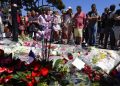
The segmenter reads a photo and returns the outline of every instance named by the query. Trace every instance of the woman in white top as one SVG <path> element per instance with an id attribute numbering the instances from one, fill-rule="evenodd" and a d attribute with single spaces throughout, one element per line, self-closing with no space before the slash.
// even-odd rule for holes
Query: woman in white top
<path id="1" fill-rule="evenodd" d="M 69 7 L 64 16 L 63 24 L 64 22 L 63 27 L 64 27 L 62 33 L 63 31 L 63 42 L 65 43 L 69 43 L 70 39 L 71 41 L 72 28 L 73 30 L 72 25 L 72 20 L 73 16 L 72 13 L 72 9 Z"/>

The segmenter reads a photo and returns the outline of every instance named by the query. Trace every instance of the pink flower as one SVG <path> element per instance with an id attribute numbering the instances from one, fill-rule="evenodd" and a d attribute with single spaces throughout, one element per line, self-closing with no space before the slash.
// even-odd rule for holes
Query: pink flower
<path id="1" fill-rule="evenodd" d="M 4 67 L 0 67 L 0 73 L 2 73 L 6 71 L 7 69 Z"/>
<path id="2" fill-rule="evenodd" d="M 10 68 L 6 70 L 8 73 L 12 73 L 14 69 L 12 66 L 11 68 Z"/>

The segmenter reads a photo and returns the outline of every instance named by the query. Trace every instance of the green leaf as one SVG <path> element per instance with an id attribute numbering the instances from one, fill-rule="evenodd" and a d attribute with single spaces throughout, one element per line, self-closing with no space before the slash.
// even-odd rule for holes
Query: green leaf
<path id="1" fill-rule="evenodd" d="M 19 79 L 20 78 L 16 73 L 14 76 L 13 74 L 13 79 Z"/>
<path id="2" fill-rule="evenodd" d="M 37 86 L 48 86 L 46 82 L 42 82 L 44 83 L 38 83 Z"/>
<path id="3" fill-rule="evenodd" d="M 60 59 L 56 60 L 56 61 L 54 65 L 55 68 L 57 68 L 62 61 L 63 60 Z"/>

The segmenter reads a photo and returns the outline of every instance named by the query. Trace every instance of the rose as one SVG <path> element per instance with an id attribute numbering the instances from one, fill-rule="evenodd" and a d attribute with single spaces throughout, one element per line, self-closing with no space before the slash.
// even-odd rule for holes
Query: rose
<path id="1" fill-rule="evenodd" d="M 88 75 L 89 79 L 92 80 L 93 75 L 91 73 L 89 74 Z"/>
<path id="2" fill-rule="evenodd" d="M 14 69 L 12 66 L 11 68 L 10 68 L 6 70 L 8 74 L 9 73 L 12 73 Z"/>
<path id="3" fill-rule="evenodd" d="M 41 72 L 37 72 L 37 76 L 40 76 L 41 74 Z"/>
<path id="4" fill-rule="evenodd" d="M 0 78 L 0 83 L 3 83 L 3 78 Z"/>
<path id="5" fill-rule="evenodd" d="M 4 67 L 0 67 L 0 73 L 2 73 L 6 71 L 7 69 Z"/>
<path id="6" fill-rule="evenodd" d="M 26 75 L 26 78 L 29 79 L 31 78 L 31 75 L 27 74 L 29 75 Z"/>
<path id="7" fill-rule="evenodd" d="M 33 77 L 31 82 L 34 84 L 36 83 L 35 77 L 34 79 Z"/>
<path id="8" fill-rule="evenodd" d="M 27 86 L 33 86 L 33 83 L 31 81 L 27 83 Z"/>
<path id="9" fill-rule="evenodd" d="M 117 74 L 117 70 L 114 70 L 110 73 L 114 76 L 118 75 Z"/>
<path id="10" fill-rule="evenodd" d="M 10 75 L 4 78 L 4 82 L 6 83 L 13 77 Z"/>
<path id="11" fill-rule="evenodd" d="M 40 66 L 39 64 L 38 64 L 34 66 L 34 71 L 38 71 Z"/>
<path id="12" fill-rule="evenodd" d="M 32 77 L 36 77 L 37 76 L 37 72 L 32 71 Z"/>
<path id="13" fill-rule="evenodd" d="M 69 60 L 72 60 L 73 58 L 73 56 L 68 56 Z"/>
<path id="14" fill-rule="evenodd" d="M 100 80 L 100 76 L 99 75 L 95 75 L 94 79 L 95 81 L 99 81 Z"/>
<path id="15" fill-rule="evenodd" d="M 47 76 L 49 71 L 48 70 L 47 68 L 42 68 L 41 71 L 40 71 L 42 76 Z"/>

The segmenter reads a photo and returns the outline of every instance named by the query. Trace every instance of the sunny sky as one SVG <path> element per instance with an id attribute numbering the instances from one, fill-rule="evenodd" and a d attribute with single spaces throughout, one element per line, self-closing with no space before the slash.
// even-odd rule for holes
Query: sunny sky
<path id="1" fill-rule="evenodd" d="M 65 2 L 66 8 L 70 6 L 73 8 L 73 12 L 76 12 L 76 6 L 78 5 L 82 6 L 82 10 L 87 13 L 87 12 L 91 10 L 91 4 L 94 3 L 96 4 L 98 12 L 99 13 L 101 14 L 104 10 L 105 7 L 109 7 L 111 4 L 115 4 L 117 9 L 120 8 L 119 6 L 120 0 L 63 0 L 64 4 Z"/>
<path id="2" fill-rule="evenodd" d="M 74 14 L 76 11 L 76 6 L 78 5 L 82 6 L 82 10 L 86 13 L 91 10 L 91 4 L 94 3 L 96 4 L 97 8 L 99 14 L 103 14 L 101 13 L 103 12 L 105 7 L 109 7 L 111 4 L 115 4 L 117 9 L 120 8 L 119 4 L 120 2 L 120 0 L 63 0 L 64 3 L 66 7 L 66 10 L 69 6 L 72 7 Z M 23 15 L 24 15 L 27 13 L 23 11 Z M 44 4 L 47 4 L 45 2 L 44 0 Z"/>

